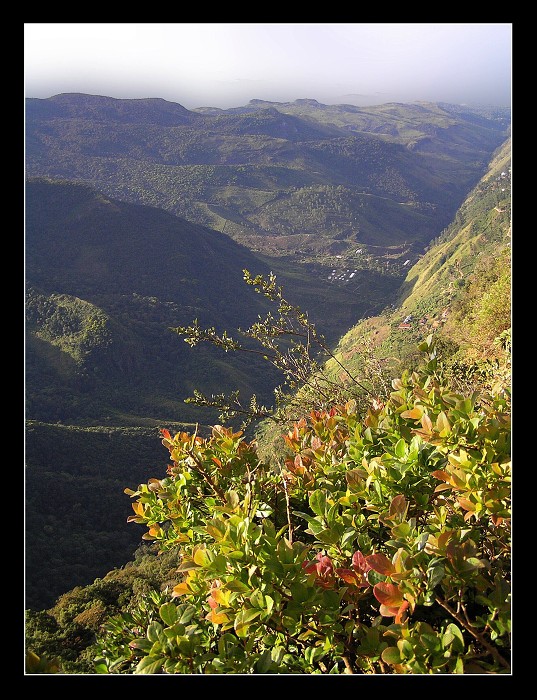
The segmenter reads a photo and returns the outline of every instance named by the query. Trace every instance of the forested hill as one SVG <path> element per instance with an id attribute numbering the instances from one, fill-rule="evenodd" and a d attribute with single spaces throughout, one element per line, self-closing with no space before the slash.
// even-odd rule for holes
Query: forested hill
<path id="1" fill-rule="evenodd" d="M 325 263 L 327 255 L 353 256 L 358 246 L 371 246 L 371 254 L 383 256 L 387 248 L 398 247 L 399 257 L 418 252 L 450 222 L 469 189 L 479 180 L 493 150 L 502 142 L 509 126 L 509 111 L 484 113 L 443 105 L 421 104 L 411 105 L 393 104 L 359 110 L 349 105 L 329 106 L 305 99 L 292 104 L 254 102 L 240 110 L 196 112 L 163 100 L 124 100 L 81 94 L 64 94 L 45 99 L 28 98 L 26 117 L 26 163 L 28 176 L 45 176 L 82 181 L 107 195 L 130 202 L 156 206 L 194 222 L 212 227 L 264 254 L 296 256 L 297 261 Z"/>
<path id="2" fill-rule="evenodd" d="M 228 329 L 245 328 L 268 310 L 264 298 L 243 283 L 243 270 L 266 274 L 270 264 L 219 232 L 185 221 L 162 210 L 113 200 L 80 184 L 36 180 L 26 183 L 27 369 L 27 418 L 36 420 L 76 424 L 139 425 L 160 420 L 189 422 L 201 419 L 199 410 L 183 403 L 196 387 L 210 393 L 216 384 L 267 400 L 280 379 L 254 360 L 208 353 L 202 348 L 195 354 L 170 328 L 191 323 L 196 317 L 202 325 Z M 335 340 L 370 308 L 381 308 L 383 297 L 394 292 L 398 281 L 365 270 L 360 281 L 368 296 L 343 287 L 335 287 L 316 275 L 289 265 L 277 269 L 292 301 L 309 310 L 313 319 L 321 324 L 328 337 Z"/>

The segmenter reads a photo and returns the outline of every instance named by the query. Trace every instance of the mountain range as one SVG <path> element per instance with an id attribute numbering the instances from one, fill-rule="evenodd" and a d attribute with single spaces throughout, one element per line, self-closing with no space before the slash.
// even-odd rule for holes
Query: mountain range
<path id="1" fill-rule="evenodd" d="M 113 198 L 159 207 L 192 222 L 219 230 L 255 251 L 326 265 L 327 256 L 356 257 L 357 246 L 378 258 L 394 248 L 399 256 L 415 255 L 450 222 L 467 192 L 480 179 L 492 151 L 502 143 L 509 124 L 509 110 L 462 110 L 453 106 L 424 103 L 383 105 L 364 109 L 349 105 L 327 106 L 308 99 L 289 103 L 269 103 L 256 100 L 243 108 L 232 110 L 191 110 L 159 99 L 127 100 L 80 94 L 62 94 L 46 99 L 28 98 L 26 116 L 26 167 L 28 176 L 44 176 L 80 181 Z"/>

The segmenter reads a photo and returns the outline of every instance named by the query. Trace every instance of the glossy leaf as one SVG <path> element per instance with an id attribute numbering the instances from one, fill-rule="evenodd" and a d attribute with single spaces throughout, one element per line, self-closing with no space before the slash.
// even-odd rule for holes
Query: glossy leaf
<path id="1" fill-rule="evenodd" d="M 160 606 L 159 610 L 159 614 L 164 623 L 168 626 L 172 626 L 176 622 L 178 618 L 177 607 L 174 603 L 168 602 Z"/>
<path id="2" fill-rule="evenodd" d="M 193 561 L 199 566 L 203 567 L 207 566 L 210 562 L 208 555 L 204 546 L 200 546 L 197 548 L 195 548 L 193 555 Z"/>
<path id="3" fill-rule="evenodd" d="M 172 591 L 172 596 L 178 596 L 188 594 L 192 595 L 193 593 L 189 586 L 186 582 L 181 582 L 174 587 Z"/>
<path id="4" fill-rule="evenodd" d="M 324 492 L 320 490 L 315 490 L 311 495 L 309 499 L 309 504 L 314 513 L 321 516 L 325 514 L 327 502 L 326 501 L 326 496 Z"/>
<path id="5" fill-rule="evenodd" d="M 373 588 L 373 592 L 377 600 L 382 604 L 388 607 L 399 607 L 403 601 L 403 596 L 398 586 L 397 585 L 384 582 L 379 582 Z"/>
<path id="6" fill-rule="evenodd" d="M 238 636 L 242 638 L 247 637 L 248 629 L 253 620 L 260 616 L 261 610 L 251 609 L 240 611 L 237 615 L 234 622 L 234 628 Z"/>
<path id="7" fill-rule="evenodd" d="M 135 674 L 156 674 L 160 672 L 165 661 L 165 657 L 155 658 L 152 656 L 145 656 L 138 664 L 135 671 Z"/>
<path id="8" fill-rule="evenodd" d="M 408 506 L 405 496 L 401 494 L 394 497 L 391 502 L 389 512 L 390 516 L 405 516 Z"/>
<path id="9" fill-rule="evenodd" d="M 388 647 L 383 650 L 381 656 L 382 660 L 387 664 L 394 665 L 401 664 L 402 662 L 400 651 L 398 647 Z"/>
<path id="10" fill-rule="evenodd" d="M 163 629 L 161 624 L 155 621 L 151 622 L 147 629 L 147 637 L 149 641 L 154 642 L 158 641 Z"/>
<path id="11" fill-rule="evenodd" d="M 403 438 L 399 439 L 395 446 L 394 450 L 397 457 L 401 459 L 405 457 L 407 453 L 407 444 Z"/>
<path id="12" fill-rule="evenodd" d="M 366 561 L 369 566 L 375 571 L 381 574 L 388 576 L 396 571 L 391 561 L 382 553 L 377 553 L 366 557 Z"/>
<path id="13" fill-rule="evenodd" d="M 421 420 L 422 414 L 423 416 L 423 411 L 419 408 L 417 407 L 412 408 L 414 409 L 407 410 L 403 412 L 400 414 L 402 418 L 408 419 Z"/>

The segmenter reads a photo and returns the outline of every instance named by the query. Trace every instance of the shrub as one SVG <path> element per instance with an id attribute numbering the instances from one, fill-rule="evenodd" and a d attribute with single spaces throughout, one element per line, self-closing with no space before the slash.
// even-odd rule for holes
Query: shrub
<path id="1" fill-rule="evenodd" d="M 211 437 L 161 430 L 171 461 L 163 478 L 154 478 L 127 493 L 133 500 L 131 521 L 147 526 L 144 539 L 157 543 L 161 551 L 176 550 L 180 556 L 179 582 L 165 591 L 153 592 L 105 624 L 99 639 L 95 672 L 138 674 L 290 673 L 307 674 L 413 674 L 510 673 L 510 463 L 509 392 L 504 388 L 488 395 L 458 395 L 445 385 L 430 336 L 420 349 L 427 355 L 421 371 L 403 372 L 386 401 L 373 400 L 364 414 L 353 400 L 309 412 L 284 435 L 288 456 L 283 464 L 270 466 L 260 461 L 255 441 L 247 442 L 240 431 L 214 425 Z"/>

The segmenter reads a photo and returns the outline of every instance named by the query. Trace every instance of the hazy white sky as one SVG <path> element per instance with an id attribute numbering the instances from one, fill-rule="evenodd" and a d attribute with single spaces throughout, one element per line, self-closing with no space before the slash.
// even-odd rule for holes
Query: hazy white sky
<path id="1" fill-rule="evenodd" d="M 511 105 L 512 23 L 25 23 L 25 96 L 43 98 L 66 92 L 78 92 L 122 98 L 160 97 L 190 108 L 209 106 L 226 108 L 244 105 L 252 98 L 289 102 L 301 98 L 312 98 L 325 103 L 373 104 L 391 101 L 427 100 L 474 104 Z"/>

